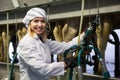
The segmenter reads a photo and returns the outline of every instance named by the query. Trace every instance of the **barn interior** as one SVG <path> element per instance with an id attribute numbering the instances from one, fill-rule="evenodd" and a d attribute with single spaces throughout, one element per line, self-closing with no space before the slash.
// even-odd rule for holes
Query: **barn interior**
<path id="1" fill-rule="evenodd" d="M 19 65 L 16 59 L 16 62 L 12 64 L 10 57 L 9 50 L 9 46 L 10 42 L 12 43 L 13 47 L 13 53 L 12 51 L 13 57 L 17 52 L 17 46 L 22 37 L 26 34 L 26 28 L 24 24 L 23 25 L 22 20 L 28 10 L 33 7 L 40 7 L 46 10 L 48 20 L 49 24 L 48 29 L 48 38 L 62 42 L 62 41 L 66 41 L 67 42 L 73 38 L 74 37 L 78 35 L 87 29 L 89 25 L 89 22 L 92 22 L 96 17 L 100 19 L 100 22 L 101 26 L 97 27 L 95 32 L 94 33 L 94 37 L 93 36 L 88 38 L 88 40 L 94 40 L 90 38 L 94 38 L 96 41 L 96 35 L 97 37 L 97 44 L 94 46 L 97 47 L 99 51 L 100 50 L 102 57 L 104 58 L 106 47 L 108 42 L 114 45 L 115 47 L 114 46 L 115 52 L 114 50 L 115 59 L 114 68 L 115 66 L 114 73 L 114 77 L 110 77 L 109 80 L 119 80 L 120 78 L 120 40 L 117 33 L 114 30 L 120 29 L 120 0 L 3 0 L 0 4 L 0 80 L 4 80 L 9 78 L 9 75 L 14 75 L 14 80 L 19 80 L 20 73 L 19 72 Z M 93 74 L 87 74 L 85 68 L 83 71 L 85 72 L 81 74 L 83 74 L 84 80 L 96 80 L 98 79 L 103 80 L 104 77 L 98 74 L 97 73 L 96 67 L 99 65 L 97 64 L 94 68 L 93 72 L 95 73 Z M 69 76 L 68 72 L 64 76 L 54 77 L 51 78 L 51 80 L 68 80 Z M 68 33 L 64 33 L 64 35 L 62 35 L 62 30 L 66 25 L 67 24 L 68 25 L 66 29 Z M 109 35 L 113 35 L 114 40 L 109 39 Z M 10 74 L 11 69 L 14 69 L 12 74 L 11 72 Z M 69 35 L 71 36 L 69 37 L 65 37 Z M 79 80 L 75 78 L 74 80 Z M 80 26 L 81 28 L 81 32 L 80 31 Z M 97 60 L 96 63 L 98 63 Z M 59 31 L 54 31 L 57 30 Z M 69 33 L 72 32 L 74 33 Z M 92 43 L 87 43 L 90 44 Z"/>

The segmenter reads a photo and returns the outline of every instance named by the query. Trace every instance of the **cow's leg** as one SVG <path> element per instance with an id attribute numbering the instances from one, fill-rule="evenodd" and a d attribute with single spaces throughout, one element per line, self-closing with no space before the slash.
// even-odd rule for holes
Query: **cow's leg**
<path id="1" fill-rule="evenodd" d="M 0 37 L 0 62 L 4 61 L 3 60 L 3 40 L 1 36 Z"/>
<path id="2" fill-rule="evenodd" d="M 22 38 L 27 32 L 27 30 L 24 26 L 21 31 L 22 31 Z"/>
<path id="3" fill-rule="evenodd" d="M 57 24 L 54 28 L 53 33 L 56 41 L 62 42 L 63 41 L 62 32 L 62 26 L 61 25 L 57 23 Z M 63 59 L 63 56 L 60 54 L 57 55 L 57 60 L 60 61 L 64 60 Z"/>
<path id="4" fill-rule="evenodd" d="M 22 39 L 22 32 L 19 28 L 17 31 L 18 42 L 19 41 Z"/>
<path id="5" fill-rule="evenodd" d="M 71 40 L 77 35 L 78 31 L 78 30 L 72 27 L 67 24 L 65 24 L 62 30 L 63 40 L 63 41 L 67 42 Z"/>
<path id="6" fill-rule="evenodd" d="M 2 35 L 3 42 L 4 52 L 4 62 L 8 61 L 7 60 L 7 55 L 8 53 L 7 54 L 8 50 L 8 46 L 10 39 L 10 35 L 8 35 L 8 39 L 7 40 L 7 36 L 5 32 L 3 30 Z"/>
<path id="7" fill-rule="evenodd" d="M 67 42 L 71 40 L 77 35 L 79 26 L 79 21 L 76 17 L 76 19 L 73 18 L 73 19 L 68 20 L 66 24 L 64 26 L 62 30 L 63 40 L 63 41 Z"/>
<path id="8" fill-rule="evenodd" d="M 54 36 L 56 41 L 62 42 L 63 41 L 62 32 L 62 26 L 58 24 L 58 25 L 55 26 L 53 32 Z"/>
<path id="9" fill-rule="evenodd" d="M 27 29 L 24 27 L 23 26 L 22 30 L 18 29 L 17 32 L 18 41 L 20 41 L 25 34 L 27 33 Z"/>
<path id="10" fill-rule="evenodd" d="M 99 25 L 96 31 L 97 37 L 97 46 L 100 51 L 103 58 L 104 59 L 105 59 L 104 55 L 105 57 L 105 51 L 107 43 L 109 36 L 110 32 L 111 34 L 112 25 L 111 27 L 111 22 L 110 18 L 106 17 L 105 18 L 103 23 L 100 27 Z M 98 70 L 98 74 L 99 74 L 103 73 L 100 71 L 102 71 L 101 66 L 102 65 L 99 65 Z"/>
<path id="11" fill-rule="evenodd" d="M 3 45 L 4 49 L 4 58 L 3 56 L 5 63 L 7 60 L 7 43 L 6 39 L 7 41 L 6 37 L 6 33 L 4 32 L 2 32 Z"/>

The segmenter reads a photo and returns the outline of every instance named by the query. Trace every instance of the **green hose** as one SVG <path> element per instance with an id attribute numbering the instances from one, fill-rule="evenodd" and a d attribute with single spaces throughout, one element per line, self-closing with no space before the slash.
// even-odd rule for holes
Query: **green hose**
<path id="1" fill-rule="evenodd" d="M 91 33 L 92 29 L 90 26 L 85 33 L 85 36 L 84 34 L 83 38 L 81 42 L 81 45 L 75 45 L 71 47 L 67 50 L 64 52 L 64 59 L 70 51 L 73 52 L 76 50 L 76 51 L 79 50 L 78 59 L 78 75 L 80 80 L 83 80 L 83 75 L 81 61 L 81 55 L 82 55 L 85 48 L 87 49 L 91 48 L 89 49 L 94 49 L 94 52 L 95 50 L 98 56 L 98 58 L 102 66 L 104 73 L 103 72 L 104 80 L 108 80 L 110 76 L 109 72 L 107 70 L 102 58 L 102 56 L 99 50 L 97 50 L 99 49 L 95 47 L 92 45 L 88 45 L 86 46 L 84 45 L 85 43 L 84 44 L 85 40 L 90 33 Z M 71 69 L 70 72 L 69 76 L 69 80 L 73 79 L 72 78 L 73 73 L 72 75 L 72 73 L 73 69 Z"/>
<path id="2" fill-rule="evenodd" d="M 68 49 L 64 52 L 64 59 L 66 57 L 69 52 L 70 54 L 70 50 L 72 52 L 76 51 L 76 50 L 78 47 L 78 45 L 74 45 Z"/>
<path id="3" fill-rule="evenodd" d="M 65 59 L 68 53 L 76 51 L 76 49 L 80 48 L 77 46 L 79 45 L 74 45 L 68 49 L 64 52 L 64 57 Z M 69 76 L 69 80 L 72 80 L 73 74 L 73 68 L 70 68 Z"/>
<path id="4" fill-rule="evenodd" d="M 110 75 L 106 68 L 106 67 L 103 61 L 102 56 L 100 52 L 96 47 L 92 46 L 85 46 L 88 48 L 94 49 L 94 52 L 95 50 L 98 56 L 98 58 L 102 66 L 103 70 L 103 72 L 104 80 L 108 80 L 110 77 Z M 82 67 L 81 62 L 81 55 L 83 54 L 83 50 L 82 48 L 79 52 L 78 57 L 78 65 L 79 67 L 77 68 L 82 68 L 81 65 Z M 82 80 L 83 80 L 83 74 L 82 76 L 81 71 L 77 71 L 79 72 L 79 79 Z M 82 70 L 80 69 L 79 69 L 77 70 Z"/>
<path id="5" fill-rule="evenodd" d="M 108 71 L 102 58 L 102 56 L 100 52 L 97 48 L 93 46 L 89 46 L 89 48 L 91 48 L 95 50 L 97 52 L 99 60 L 101 64 L 103 71 L 104 80 L 108 80 L 110 77 L 110 75 Z"/>
<path id="6" fill-rule="evenodd" d="M 73 74 L 73 68 L 70 68 L 69 79 L 70 80 L 72 80 Z"/>
<path id="7" fill-rule="evenodd" d="M 14 66 L 14 62 L 17 56 L 17 52 L 14 56 L 11 66 L 10 75 L 9 76 L 9 80 L 14 80 L 13 74 Z"/>

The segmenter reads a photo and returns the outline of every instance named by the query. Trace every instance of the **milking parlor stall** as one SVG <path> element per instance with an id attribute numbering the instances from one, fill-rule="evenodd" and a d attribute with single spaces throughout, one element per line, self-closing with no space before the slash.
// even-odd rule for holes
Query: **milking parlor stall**
<path id="1" fill-rule="evenodd" d="M 78 40 L 78 44 L 65 51 L 62 55 L 51 55 L 52 59 L 52 62 L 59 61 L 57 62 L 61 61 L 68 56 L 73 56 L 78 58 L 76 62 L 77 62 L 77 66 L 74 68 L 69 68 L 65 70 L 65 75 L 61 76 L 59 76 L 51 77 L 51 80 L 104 80 L 120 80 L 120 39 L 117 33 L 113 30 L 117 30 L 120 29 L 120 0 L 1 0 L 0 5 L 0 80 L 20 80 L 19 62 L 17 58 L 18 58 L 19 53 L 17 53 L 17 46 L 19 42 L 25 34 L 26 34 L 27 30 L 25 26 L 22 22 L 22 20 L 28 10 L 33 7 L 39 7 L 44 8 L 47 14 L 47 19 L 49 23 L 47 27 L 47 35 L 49 39 L 56 40 L 60 42 L 64 41 L 67 42 L 71 40 L 73 38 L 80 35 L 84 30 L 85 34 L 82 40 Z M 106 66 L 105 60 L 105 55 L 106 47 L 108 42 L 116 47 L 112 47 L 115 49 L 114 54 L 114 74 L 115 75 L 111 76 L 110 72 Z M 88 65 L 93 68 L 92 69 L 92 74 L 87 72 L 87 68 L 85 67 Z M 113 39 L 110 39 L 109 35 L 112 35 Z M 109 54 L 111 54 L 111 52 L 109 49 Z M 110 56 L 111 55 L 106 55 L 106 56 Z M 93 52 L 92 54 L 91 56 L 91 52 Z"/>

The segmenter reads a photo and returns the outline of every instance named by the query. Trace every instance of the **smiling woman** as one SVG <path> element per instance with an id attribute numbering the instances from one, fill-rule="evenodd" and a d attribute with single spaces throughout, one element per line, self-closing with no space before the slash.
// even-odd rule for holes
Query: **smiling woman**
<path id="1" fill-rule="evenodd" d="M 72 41 L 66 42 L 60 42 L 49 39 L 47 39 L 46 28 L 47 24 L 46 15 L 45 11 L 41 8 L 33 8 L 29 10 L 28 11 L 24 18 L 23 17 L 23 22 L 26 26 L 28 28 L 27 33 L 20 41 L 18 47 L 19 59 L 20 69 L 20 80 L 48 80 L 51 78 L 49 77 L 63 75 L 65 74 L 65 69 L 73 67 L 73 68 L 77 66 L 75 60 L 77 60 L 73 56 L 66 58 L 60 62 L 51 62 L 51 55 L 54 54 L 61 54 L 66 50 L 72 46 L 77 44 L 78 38 L 80 37 L 76 37 L 71 40 Z M 83 36 L 83 34 L 81 34 L 81 36 L 80 41 Z"/>

